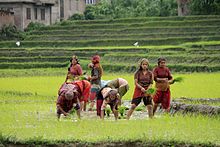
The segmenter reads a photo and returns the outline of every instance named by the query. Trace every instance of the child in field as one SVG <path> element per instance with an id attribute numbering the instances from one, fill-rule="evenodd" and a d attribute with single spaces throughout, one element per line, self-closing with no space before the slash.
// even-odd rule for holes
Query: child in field
<path id="1" fill-rule="evenodd" d="M 90 69 L 91 67 L 91 77 L 88 79 L 90 80 L 92 87 L 91 85 L 90 97 L 90 99 L 89 97 L 91 103 L 90 106 L 89 110 L 92 110 L 94 106 L 96 98 L 97 93 L 101 86 L 101 79 L 103 72 L 102 65 L 101 67 L 100 60 L 100 56 L 96 55 L 92 57 L 91 62 L 88 66 Z"/>
<path id="2" fill-rule="evenodd" d="M 118 118 L 118 105 L 120 100 L 120 96 L 117 90 L 115 89 L 113 89 L 109 87 L 105 87 L 103 88 L 102 88 L 98 94 L 97 100 L 98 99 L 99 99 L 101 103 L 100 108 L 97 109 L 97 114 L 101 117 L 99 118 L 104 119 L 104 112 L 106 108 L 107 105 L 110 105 L 112 111 L 115 117 L 115 120 L 119 119 Z"/>
<path id="3" fill-rule="evenodd" d="M 105 106 L 108 104 L 110 105 L 113 112 L 114 114 L 118 113 L 115 111 L 118 109 L 114 109 L 112 108 L 117 108 L 118 105 L 121 105 L 121 101 L 122 97 L 126 94 L 129 89 L 129 87 L 128 83 L 125 79 L 121 78 L 117 78 L 117 79 L 109 81 L 98 93 L 97 100 L 97 115 L 100 116 L 101 116 L 101 118 L 105 117 L 100 114 L 104 113 Z"/>
<path id="4" fill-rule="evenodd" d="M 153 71 L 154 76 L 154 80 L 156 83 L 156 93 L 153 98 L 154 103 L 153 114 L 155 113 L 159 103 L 161 103 L 163 108 L 167 112 L 169 112 L 170 106 L 170 100 L 171 96 L 170 91 L 170 87 L 169 85 L 173 83 L 173 79 L 170 71 L 169 68 L 166 67 L 166 59 L 164 58 L 159 58 L 158 61 L 158 65 Z"/>
<path id="5" fill-rule="evenodd" d="M 127 119 L 130 119 L 130 117 L 135 109 L 140 103 L 143 98 L 144 105 L 147 107 L 149 117 L 152 118 L 153 116 L 152 102 L 152 98 L 151 94 L 147 94 L 146 91 L 152 86 L 153 82 L 153 76 L 152 72 L 148 69 L 149 67 L 149 62 L 147 59 L 143 58 L 143 60 L 142 58 L 139 65 L 139 69 L 135 72 L 134 78 L 135 84 L 135 90 L 133 96 L 132 102 L 131 103 L 131 107 L 128 112 L 127 115 Z"/>
<path id="6" fill-rule="evenodd" d="M 79 76 L 81 76 L 83 72 L 83 71 L 79 63 L 79 60 L 77 56 L 73 55 L 71 61 L 70 59 L 71 64 L 69 68 L 68 67 L 68 71 L 65 82 L 71 82 L 75 80 L 78 80 L 79 78 Z"/>

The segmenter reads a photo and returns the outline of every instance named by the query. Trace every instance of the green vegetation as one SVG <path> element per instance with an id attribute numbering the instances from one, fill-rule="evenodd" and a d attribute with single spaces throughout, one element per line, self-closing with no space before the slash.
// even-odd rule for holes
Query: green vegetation
<path id="1" fill-rule="evenodd" d="M 216 15 L 200 15 L 202 16 L 173 17 L 143 17 L 97 20 L 87 21 L 89 20 L 66 21 L 50 26 L 42 26 L 34 23 L 30 24 L 29 31 L 25 32 L 25 39 L 20 41 L 19 48 L 14 41 L 0 41 L 0 60 L 1 62 L 0 69 L 24 69 L 47 68 L 68 68 L 70 57 L 74 54 L 79 57 L 80 63 L 84 70 L 87 70 L 87 66 L 90 61 L 91 56 L 97 53 L 101 56 L 101 62 L 105 72 L 121 72 L 132 73 L 136 70 L 137 62 L 142 58 L 149 58 L 151 70 L 157 63 L 157 59 L 162 56 L 167 59 L 169 68 L 174 72 L 216 72 L 220 71 L 219 64 L 220 60 L 219 56 L 220 38 L 219 34 L 220 30 L 220 16 Z M 133 46 L 134 42 L 138 42 L 138 46 Z"/>
<path id="2" fill-rule="evenodd" d="M 220 85 L 220 57 L 220 15 L 207 15 L 180 17 L 175 16 L 169 17 L 143 17 L 147 16 L 165 16 L 176 15 L 176 1 L 172 0 L 117 0 L 112 0 L 110 4 L 104 1 L 95 6 L 88 6 L 84 15 L 75 15 L 70 19 L 77 19 L 77 21 L 70 20 L 61 22 L 51 26 L 42 26 L 41 24 L 31 23 L 21 38 L 14 28 L 10 27 L 2 29 L 0 41 L 0 110 L 1 114 L 0 137 L 0 144 L 5 145 L 9 144 L 48 145 L 71 143 L 77 143 L 81 145 L 94 145 L 94 143 L 105 143 L 122 142 L 130 145 L 141 142 L 145 146 L 176 146 L 220 146 L 219 136 L 220 120 L 219 116 L 212 117 L 196 115 L 188 116 L 177 115 L 173 116 L 159 115 L 150 121 L 147 117 L 141 118 L 132 117 L 130 121 L 124 121 L 127 107 L 123 106 L 119 108 L 120 120 L 113 121 L 112 113 L 103 121 L 97 119 L 86 112 L 82 113 L 82 120 L 77 120 L 76 115 L 72 114 L 71 118 L 62 117 L 60 122 L 56 118 L 56 107 L 57 91 L 66 78 L 68 64 L 72 55 L 77 55 L 84 72 L 91 73 L 87 66 L 92 56 L 98 53 L 101 57 L 101 63 L 104 70 L 103 80 L 110 80 L 120 77 L 126 79 L 129 83 L 130 89 L 122 100 L 131 100 L 134 88 L 134 82 L 133 75 L 141 58 L 149 58 L 151 71 L 157 64 L 157 59 L 162 56 L 167 59 L 167 64 L 177 82 L 171 85 L 172 100 L 177 100 L 181 98 L 211 98 L 218 100 L 220 93 L 218 89 Z M 207 4 L 196 0 L 191 3 L 192 14 L 201 14 L 201 8 L 206 8 L 203 14 L 219 14 L 212 11 L 219 12 L 218 2 L 214 0 Z M 201 104 L 219 107 L 219 103 L 190 101 L 184 100 L 188 103 L 196 105 Z M 138 114 L 145 112 L 146 108 L 141 105 L 136 108 Z M 81 19 L 95 19 L 104 17 L 110 19 L 90 20 Z M 15 45 L 16 41 L 20 41 L 20 45 Z M 182 81 L 176 77 L 181 77 L 185 80 Z M 153 93 L 152 88 L 148 93 Z M 192 73 L 194 72 L 205 72 L 203 73 Z M 127 18 L 132 16 L 136 18 Z"/>
<path id="3" fill-rule="evenodd" d="M 62 118 L 60 122 L 57 121 L 54 112 L 54 108 L 50 111 L 51 104 L 39 103 L 33 102 L 35 103 L 21 104 L 15 104 L 9 103 L 1 106 L 0 110 L 7 113 L 2 114 L 3 120 L 0 127 L 1 133 L 1 142 L 6 142 L 36 144 L 53 144 L 61 142 L 89 142 L 89 143 L 102 141 L 103 142 L 126 141 L 137 141 L 137 140 L 145 142 L 161 142 L 166 141 L 179 143 L 180 142 L 195 144 L 212 145 L 219 145 L 219 118 L 213 118 L 201 116 L 179 116 L 173 117 L 165 116 L 151 120 L 145 119 L 137 121 L 133 120 L 128 121 L 120 120 L 117 122 L 105 120 L 104 122 L 100 120 L 93 120 L 84 118 L 84 119 L 80 121 L 75 119 L 66 119 Z M 160 125 L 162 121 L 164 125 Z"/>
<path id="4" fill-rule="evenodd" d="M 1 132 L 0 139 L 1 143 L 5 144 L 9 143 L 36 144 L 53 144 L 77 142 L 88 144 L 98 142 L 125 142 L 130 141 L 134 142 L 139 141 L 143 143 L 170 144 L 199 144 L 204 146 L 209 145 L 211 146 L 220 144 L 219 135 L 219 122 L 220 120 L 218 116 L 214 117 L 200 116 L 178 116 L 172 117 L 165 115 L 149 121 L 147 118 L 138 120 L 138 121 L 133 118 L 129 121 L 121 119 L 116 122 L 112 121 L 114 117 L 111 115 L 103 121 L 87 117 L 86 113 L 82 114 L 82 120 L 77 120 L 75 115 L 72 115 L 73 119 L 67 118 L 61 118 L 60 122 L 57 121 L 56 116 L 56 109 L 55 102 L 57 98 L 57 91 L 65 78 L 65 74 L 59 72 L 60 69 L 42 69 L 37 72 L 34 70 L 25 72 L 21 70 L 1 70 L 1 73 L 7 73 L 4 78 L 0 78 L 0 103 L 1 107 L 0 108 L 2 120 L 0 127 Z M 174 77 L 178 77 L 180 76 L 184 78 L 184 82 L 171 85 L 172 95 L 173 98 L 185 97 L 200 98 L 219 98 L 219 90 L 214 87 L 219 87 L 220 73 L 215 73 L 205 74 L 199 73 L 195 74 L 175 74 Z M 118 74 L 113 75 L 111 74 L 106 74 L 103 78 L 107 80 L 119 77 L 125 78 L 129 82 L 130 90 L 123 98 L 130 100 L 133 93 L 134 85 L 133 74 Z M 63 76 L 36 76 L 42 74 L 41 71 L 53 75 L 59 75 L 63 74 Z M 119 109 L 122 119 L 125 112 L 126 108 L 122 107 Z M 140 110 L 144 110 L 143 109 L 140 105 Z M 14 74 L 18 72 L 18 76 Z M 26 77 L 27 74 L 31 77 Z"/>
<path id="5" fill-rule="evenodd" d="M 84 13 L 85 19 L 89 19 L 91 20 L 96 19 L 111 18 L 109 19 L 121 18 L 138 17 L 143 16 L 141 17 L 156 16 L 176 16 L 177 14 L 177 1 L 175 0 L 125 0 L 127 1 L 121 0 L 113 0 L 109 2 L 108 0 L 101 0 L 100 4 L 94 5 L 88 5 Z M 218 0 L 206 1 L 195 0 L 191 1 L 188 1 L 187 5 L 190 14 L 199 15 L 219 15 L 220 13 L 220 6 L 219 8 L 220 3 Z"/>
<path id="6" fill-rule="evenodd" d="M 1 29 L 0 27 L 0 41 L 9 40 L 19 40 L 23 38 L 23 34 L 18 30 L 17 30 L 16 26 L 9 24 L 11 25 L 3 25 Z"/>
<path id="7" fill-rule="evenodd" d="M 46 71 L 41 70 L 44 73 L 49 73 L 52 75 L 50 76 L 42 76 L 42 72 L 35 72 L 35 70 L 29 73 L 27 72 L 22 72 L 17 75 L 12 74 L 20 70 L 4 70 L 4 73 L 8 73 L 3 77 L 5 78 L 0 78 L 0 83 L 2 83 L 0 87 L 2 95 L 1 100 L 5 99 L 4 95 L 6 95 L 14 92 L 23 93 L 28 93 L 32 95 L 47 97 L 51 98 L 55 101 L 56 99 L 57 91 L 60 85 L 64 82 L 67 71 L 65 72 L 59 72 L 60 69 L 52 70 L 54 69 L 49 69 Z M 178 83 L 171 85 L 172 98 L 188 97 L 189 98 L 219 98 L 220 93 L 217 87 L 219 87 L 220 75 L 219 73 L 195 73 L 193 74 L 174 74 L 174 78 L 180 76 L 184 78 L 184 82 Z M 121 77 L 125 79 L 129 82 L 130 89 L 127 94 L 122 98 L 124 99 L 131 100 L 133 93 L 134 87 L 133 74 L 119 74 L 121 73 L 113 74 L 106 74 L 105 72 L 103 79 L 108 80 L 114 79 L 118 77 Z M 12 99 L 17 100 L 17 96 Z M 18 98 L 20 101 L 23 97 Z M 26 77 L 26 75 L 30 75 L 30 77 Z M 56 76 L 52 76 L 53 75 L 58 75 Z M 24 77 L 17 77 L 22 76 Z"/>

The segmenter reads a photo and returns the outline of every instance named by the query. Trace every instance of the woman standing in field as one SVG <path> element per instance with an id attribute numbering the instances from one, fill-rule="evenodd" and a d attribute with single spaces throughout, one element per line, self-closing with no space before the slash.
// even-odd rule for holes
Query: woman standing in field
<path id="1" fill-rule="evenodd" d="M 71 82 L 75 80 L 78 80 L 79 78 L 79 76 L 81 76 L 83 72 L 81 67 L 79 63 L 78 57 L 74 55 L 73 54 L 71 61 L 70 59 L 71 64 L 69 68 L 68 67 L 68 72 L 66 77 L 66 81 L 64 82 Z"/>
<path id="2" fill-rule="evenodd" d="M 147 94 L 146 91 L 152 86 L 153 82 L 153 76 L 152 72 L 148 69 L 149 67 L 149 62 L 147 59 L 143 58 L 143 60 L 142 58 L 139 65 L 139 69 L 135 72 L 134 78 L 135 84 L 135 90 L 133 96 L 132 102 L 131 103 L 131 107 L 128 112 L 127 115 L 127 119 L 130 119 L 130 117 L 135 109 L 140 103 L 143 98 L 144 105 L 147 107 L 149 117 L 152 118 L 153 114 L 152 103 L 152 98 L 151 94 Z"/>
<path id="3" fill-rule="evenodd" d="M 173 81 L 173 79 L 170 71 L 166 66 L 166 59 L 164 58 L 159 58 L 158 61 L 158 65 L 153 71 L 154 76 L 154 80 L 156 83 L 156 93 L 153 98 L 154 103 L 153 114 L 155 113 L 159 103 L 161 103 L 163 108 L 167 112 L 169 112 L 170 106 L 170 97 L 171 99 L 170 90 L 170 86 L 169 86 Z"/>
<path id="4" fill-rule="evenodd" d="M 97 93 L 99 90 L 101 86 L 101 79 L 103 72 L 102 65 L 101 67 L 100 60 L 100 56 L 96 55 L 92 57 L 91 62 L 92 63 L 89 63 L 88 67 L 91 68 L 91 77 L 89 79 L 91 83 L 92 87 L 91 85 L 90 98 L 90 102 L 91 102 L 89 110 L 92 110 L 94 106 L 97 95 Z"/>

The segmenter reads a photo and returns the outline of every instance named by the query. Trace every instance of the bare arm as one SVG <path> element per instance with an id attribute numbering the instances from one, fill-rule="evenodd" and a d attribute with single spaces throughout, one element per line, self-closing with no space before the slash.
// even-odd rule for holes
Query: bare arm
<path id="1" fill-rule="evenodd" d="M 68 113 L 64 111 L 60 105 L 58 104 L 57 103 L 57 107 L 62 113 L 63 114 L 66 116 L 68 115 Z"/>
<path id="2" fill-rule="evenodd" d="M 145 92 L 145 90 L 139 83 L 138 85 L 138 81 L 139 80 L 135 79 L 135 84 L 137 88 L 138 86 L 139 90 L 140 88 L 142 92 Z"/>
<path id="3" fill-rule="evenodd" d="M 107 105 L 107 104 L 106 100 L 104 100 L 102 105 L 101 108 L 101 117 L 100 115 L 101 119 L 104 119 L 104 111 Z"/>

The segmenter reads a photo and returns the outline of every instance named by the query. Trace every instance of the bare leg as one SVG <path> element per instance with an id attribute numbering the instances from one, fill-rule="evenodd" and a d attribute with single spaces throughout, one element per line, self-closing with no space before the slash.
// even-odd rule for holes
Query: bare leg
<path id="1" fill-rule="evenodd" d="M 89 109 L 91 112 L 95 104 L 95 101 L 93 101 L 90 103 L 90 107 Z"/>
<path id="2" fill-rule="evenodd" d="M 132 104 L 131 107 L 127 113 L 127 120 L 129 120 L 131 115 L 132 115 L 133 111 L 135 110 L 136 106 L 135 104 Z"/>
<path id="3" fill-rule="evenodd" d="M 155 103 L 153 107 L 153 115 L 154 115 L 157 109 L 158 105 L 158 104 Z"/>
<path id="4" fill-rule="evenodd" d="M 170 108 L 168 108 L 164 110 L 166 111 L 164 112 L 169 113 L 170 112 Z"/>
<path id="5" fill-rule="evenodd" d="M 84 101 L 84 105 L 83 110 L 86 111 L 86 107 L 87 103 L 88 102 Z"/>
<path id="6" fill-rule="evenodd" d="M 119 119 L 118 118 L 118 110 L 113 110 L 113 113 L 115 117 L 115 120 Z"/>
<path id="7" fill-rule="evenodd" d="M 79 119 L 81 119 L 80 113 L 80 109 L 79 108 L 76 112 Z"/>
<path id="8" fill-rule="evenodd" d="M 84 105 L 84 101 L 80 102 L 80 110 L 83 111 Z"/>
<path id="9" fill-rule="evenodd" d="M 149 118 L 153 118 L 153 110 L 152 105 L 147 105 L 147 107 Z"/>
<path id="10" fill-rule="evenodd" d="M 60 119 L 60 115 L 62 114 L 57 114 L 57 116 L 58 122 Z"/>

